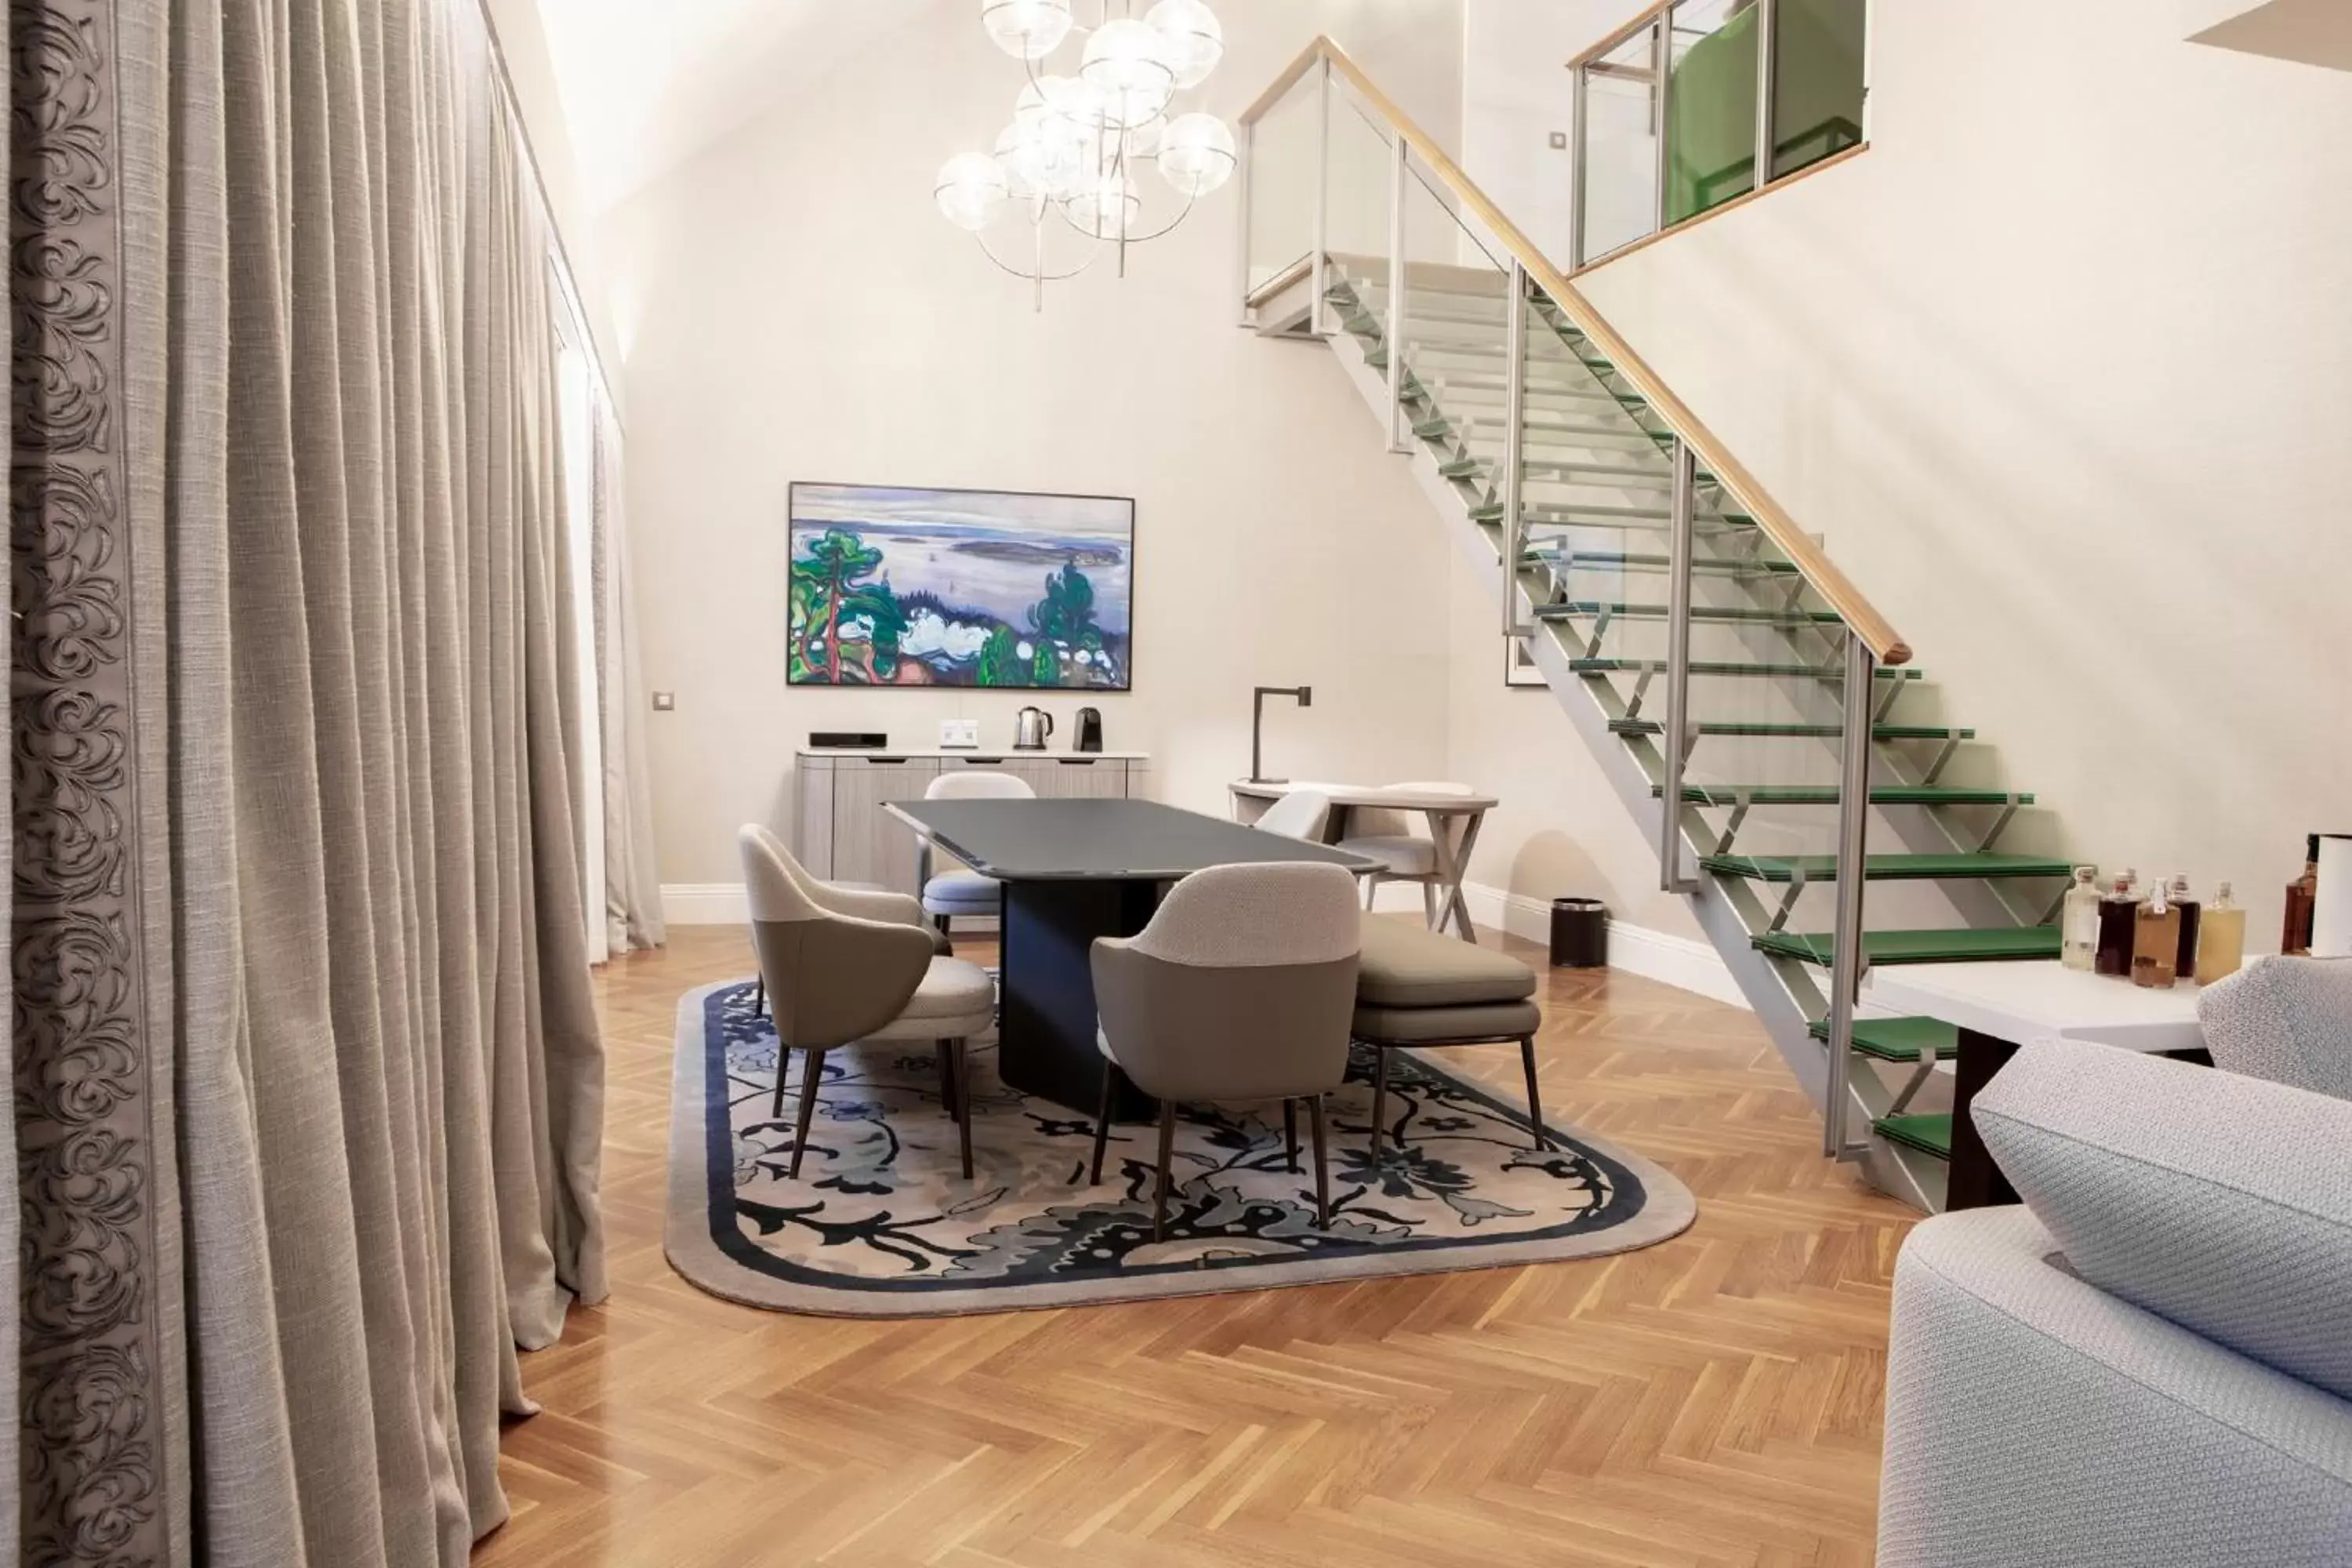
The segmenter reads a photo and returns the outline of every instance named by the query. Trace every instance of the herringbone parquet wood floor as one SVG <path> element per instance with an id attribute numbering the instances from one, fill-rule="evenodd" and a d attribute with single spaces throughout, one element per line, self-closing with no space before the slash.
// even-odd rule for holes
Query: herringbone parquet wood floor
<path id="1" fill-rule="evenodd" d="M 478 1567 L 833 1563 L 866 1568 L 1480 1567 L 1862 1564 L 1871 1558 L 1889 1285 L 1895 1251 L 1915 1216 L 1818 1155 L 1818 1124 L 1759 1027 L 1744 1014 L 1663 985 L 1609 972 L 1547 972 L 1542 1068 L 1547 1111 L 1659 1160 L 1696 1191 L 1701 1216 L 1681 1238 L 1639 1252 L 1579 1262 L 1164 1302 L 899 1323 L 798 1319 L 708 1298 L 669 1271 L 660 1244 L 675 1000 L 686 987 L 751 970 L 746 938 L 734 929 L 680 928 L 670 949 L 614 962 L 600 977 L 611 1062 L 604 1186 L 614 1291 L 605 1306 L 574 1312 L 562 1343 L 526 1359 L 526 1383 L 543 1412 L 508 1429 L 501 1468 L 515 1516 L 475 1554 Z M 1516 1052 L 1454 1052 L 1516 1099 Z"/>

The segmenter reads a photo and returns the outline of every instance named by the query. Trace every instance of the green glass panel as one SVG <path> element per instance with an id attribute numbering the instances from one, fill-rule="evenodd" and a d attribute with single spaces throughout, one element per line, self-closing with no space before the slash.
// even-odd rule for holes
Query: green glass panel
<path id="1" fill-rule="evenodd" d="M 1673 65 L 1667 100 L 1665 220 L 1668 226 L 1685 221 L 1753 188 L 1757 132 L 1757 15 L 1752 0 L 1685 0 L 1673 10 Z"/>
<path id="2" fill-rule="evenodd" d="M 1874 1124 L 1876 1131 L 1890 1141 L 1905 1144 L 1937 1157 L 1948 1159 L 1951 1156 L 1952 1119 L 1949 1113 L 1911 1114 L 1882 1119 Z"/>
<path id="3" fill-rule="evenodd" d="M 1866 0 L 1776 0 L 1774 62 L 1774 179 L 1787 174 L 1862 141 Z"/>

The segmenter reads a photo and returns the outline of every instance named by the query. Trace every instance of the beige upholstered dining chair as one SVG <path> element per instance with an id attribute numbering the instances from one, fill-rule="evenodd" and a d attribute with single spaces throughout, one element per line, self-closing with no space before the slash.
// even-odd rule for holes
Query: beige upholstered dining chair
<path id="1" fill-rule="evenodd" d="M 1295 787 L 1267 806 L 1251 825 L 1262 830 L 1311 842 L 1321 841 L 1331 811 L 1329 795 L 1309 788 Z"/>
<path id="2" fill-rule="evenodd" d="M 1361 932 L 1350 872 L 1334 864 L 1290 862 L 1211 867 L 1177 882 L 1140 934 L 1129 939 L 1097 939 L 1091 955 L 1105 1070 L 1090 1171 L 1099 1184 L 1112 1105 L 1121 1076 L 1160 1100 L 1153 1239 L 1164 1237 L 1177 1104 L 1283 1100 L 1287 1123 L 1296 1100 L 1308 1100 L 1313 1137 L 1318 1222 L 1328 1226 L 1328 1205 L 1323 1096 L 1344 1081 Z"/>
<path id="3" fill-rule="evenodd" d="M 940 955 L 918 900 L 900 893 L 839 889 L 812 877 L 765 827 L 746 824 L 739 836 L 758 961 L 780 1041 L 772 1117 L 782 1120 L 789 1057 L 795 1049 L 805 1056 L 789 1175 L 798 1178 L 828 1050 L 856 1042 L 933 1040 L 946 1107 L 958 1122 L 963 1174 L 971 1175 L 971 1118 L 965 1064 L 966 1042 L 994 1021 L 994 984 L 985 971 L 965 961 Z"/>
<path id="4" fill-rule="evenodd" d="M 1431 930 L 1440 930 L 1444 913 L 1437 900 L 1444 880 L 1433 839 L 1414 832 L 1407 813 L 1381 807 L 1357 807 L 1349 810 L 1346 836 L 1337 847 L 1381 862 L 1381 868 L 1364 878 L 1364 908 L 1371 909 L 1380 884 L 1386 881 L 1419 883 L 1423 889 L 1425 922 Z M 1475 795 L 1475 788 L 1454 781 L 1404 783 L 1385 786 L 1401 794 Z M 1461 843 L 1459 826 L 1449 822 L 1449 850 Z"/>
<path id="5" fill-rule="evenodd" d="M 948 932 L 954 916 L 999 918 L 1002 911 L 1002 885 L 994 879 L 968 869 L 932 874 L 932 851 L 928 839 L 921 844 L 921 905 L 941 932 Z M 1009 773 L 972 769 L 941 773 L 926 788 L 925 799 L 1034 799 L 1034 792 L 1025 781 Z"/>

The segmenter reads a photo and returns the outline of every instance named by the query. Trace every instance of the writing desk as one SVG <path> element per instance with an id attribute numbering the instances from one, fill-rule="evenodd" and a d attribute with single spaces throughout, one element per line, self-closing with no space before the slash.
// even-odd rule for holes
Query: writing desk
<path id="1" fill-rule="evenodd" d="M 1380 810 L 1423 816 L 1429 828 L 1439 880 L 1439 917 L 1436 929 L 1444 931 L 1450 922 L 1463 940 L 1475 942 L 1476 933 L 1462 892 L 1463 880 L 1486 814 L 1499 804 L 1496 796 L 1396 787 L 1361 786 L 1299 781 L 1276 782 L 1234 781 L 1228 785 L 1242 821 L 1248 822 L 1295 789 L 1307 789 L 1325 795 L 1331 807 L 1325 832 L 1325 840 L 1335 843 L 1350 837 L 1350 816 L 1356 810 Z"/>

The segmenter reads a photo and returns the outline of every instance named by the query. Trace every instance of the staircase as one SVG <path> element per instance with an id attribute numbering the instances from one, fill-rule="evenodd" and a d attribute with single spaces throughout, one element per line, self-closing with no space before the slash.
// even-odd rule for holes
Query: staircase
<path id="1" fill-rule="evenodd" d="M 1956 1054 L 1956 1030 L 1930 1019 L 1861 1016 L 1859 982 L 1870 965 L 2055 957 L 2066 860 L 2003 850 L 2003 838 L 2032 796 L 1998 787 L 1990 750 L 1975 730 L 1943 721 L 1934 689 L 1894 630 L 1559 272 L 1337 47 L 1322 38 L 1244 116 L 1244 319 L 1261 333 L 1327 343 L 1366 398 L 1497 602 L 1496 635 L 1523 638 L 1561 710 L 1661 853 L 1662 886 L 1681 893 L 1805 1090 L 1824 1109 L 1824 1155 L 1859 1162 L 1880 1185 L 1927 1211 L 1942 1207 L 1950 1117 L 1909 1110 L 1937 1062 Z M 1315 195 L 1306 255 L 1280 256 L 1286 227 L 1267 190 Z M 1386 241 L 1366 231 L 1373 209 L 1388 218 Z M 1375 157 L 1386 199 L 1370 194 Z"/>

